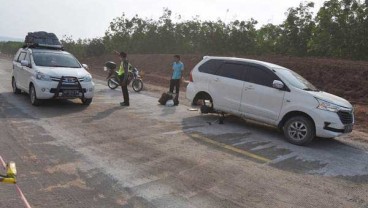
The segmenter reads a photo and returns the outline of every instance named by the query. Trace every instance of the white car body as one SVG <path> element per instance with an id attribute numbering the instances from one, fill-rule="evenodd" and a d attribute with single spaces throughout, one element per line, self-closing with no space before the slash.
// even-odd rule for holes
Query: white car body
<path id="1" fill-rule="evenodd" d="M 191 73 L 191 81 L 187 87 L 186 96 L 194 105 L 203 95 L 210 96 L 214 110 L 232 114 L 238 116 L 282 128 L 287 120 L 294 116 L 303 116 L 313 121 L 314 129 L 314 136 L 320 137 L 331 138 L 339 136 L 345 133 L 351 132 L 354 122 L 353 107 L 348 101 L 340 97 L 325 92 L 314 90 L 304 90 L 297 86 L 293 79 L 289 79 L 286 75 L 300 76 L 288 69 L 274 64 L 254 60 L 224 57 L 205 57 L 202 61 L 195 66 Z M 233 72 L 223 72 L 225 67 L 231 67 L 234 72 L 237 67 L 248 71 L 242 73 L 243 78 L 229 78 Z M 265 80 L 270 80 L 270 83 L 260 84 Z M 218 68 L 215 70 L 211 69 L 212 65 Z M 275 87 L 278 83 L 282 89 Z M 198 69 L 203 65 L 202 72 Z M 247 72 L 252 73 L 247 77 Z M 261 72 L 254 70 L 263 70 Z M 223 76 L 224 73 L 230 73 Z M 299 144 L 304 145 L 301 141 Z"/>
<path id="2" fill-rule="evenodd" d="M 67 52 L 59 50 L 38 49 L 24 48 L 26 49 L 20 48 L 14 58 L 13 63 L 12 78 L 15 82 L 15 88 L 30 94 L 30 88 L 33 84 L 35 91 L 38 100 L 53 99 L 72 99 L 77 98 L 92 99 L 94 95 L 94 83 L 91 74 L 85 69 L 86 65 L 80 64 L 76 58 Z M 58 55 L 64 55 L 74 59 L 77 66 L 73 68 L 63 67 L 39 66 L 35 63 L 34 53 L 50 53 Z M 63 89 L 59 90 L 59 94 L 55 96 L 55 92 L 58 87 L 61 77 L 68 77 L 77 78 L 84 93 L 77 93 L 72 96 L 63 96 Z M 68 80 L 67 78 L 65 78 L 61 83 L 61 88 L 68 85 Z M 74 89 L 71 83 L 69 83 L 70 89 Z M 71 81 L 74 79 L 69 79 Z"/>

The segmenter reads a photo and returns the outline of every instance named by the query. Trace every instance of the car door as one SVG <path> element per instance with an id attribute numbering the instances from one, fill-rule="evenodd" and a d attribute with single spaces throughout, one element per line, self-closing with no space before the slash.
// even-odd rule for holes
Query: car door
<path id="1" fill-rule="evenodd" d="M 25 51 L 22 51 L 19 55 L 14 64 L 14 68 L 15 72 L 14 75 L 16 83 L 18 88 L 24 89 L 25 84 L 24 83 L 22 80 L 22 76 L 23 66 L 21 65 L 21 61 L 24 60 L 27 54 Z"/>
<path id="2" fill-rule="evenodd" d="M 244 87 L 242 93 L 242 97 L 240 110 L 244 116 L 268 123 L 273 123 L 278 120 L 280 112 L 282 107 L 285 94 L 285 90 L 280 90 L 273 87 L 273 80 L 280 80 L 272 71 L 267 68 L 260 65 L 252 64 L 248 64 L 246 72 L 244 78 Z"/>
<path id="3" fill-rule="evenodd" d="M 24 60 L 28 61 L 29 65 L 30 66 L 22 66 L 22 70 L 20 70 L 20 81 L 26 90 L 28 90 L 29 80 L 30 80 L 32 67 L 31 66 L 31 61 L 30 52 L 28 51 L 25 56 Z"/>
<path id="4" fill-rule="evenodd" d="M 222 110 L 230 113 L 239 114 L 240 103 L 242 94 L 242 91 L 244 87 L 244 82 L 242 78 L 244 74 L 244 68 L 242 65 L 235 62 L 224 62 L 217 71 L 216 76 L 213 76 L 212 80 L 210 80 L 209 85 L 209 90 L 212 97 L 215 109 Z"/>

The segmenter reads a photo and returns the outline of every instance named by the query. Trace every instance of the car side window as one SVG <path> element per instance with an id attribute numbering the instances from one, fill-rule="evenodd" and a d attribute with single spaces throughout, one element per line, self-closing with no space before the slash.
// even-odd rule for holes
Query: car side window
<path id="1" fill-rule="evenodd" d="M 280 80 L 277 76 L 267 69 L 260 67 L 249 65 L 247 67 L 247 71 L 245 75 L 245 81 L 260 85 L 266 86 L 269 87 L 273 87 L 273 81 L 276 80 Z"/>
<path id="2" fill-rule="evenodd" d="M 230 78 L 232 79 L 243 80 L 244 73 L 246 69 L 244 66 L 244 65 L 233 63 L 226 63 L 222 65 L 221 65 L 220 69 L 217 71 L 217 75 L 224 77 Z"/>
<path id="3" fill-rule="evenodd" d="M 199 66 L 198 70 L 201 72 L 215 75 L 217 70 L 218 70 L 221 65 L 223 62 L 223 60 L 213 59 L 210 60 L 204 63 L 200 66 Z"/>
<path id="4" fill-rule="evenodd" d="M 30 63 L 31 63 L 30 58 L 30 53 L 27 53 L 26 58 L 25 56 L 25 60 L 26 60 Z"/>
<path id="5" fill-rule="evenodd" d="M 23 60 L 25 59 L 27 53 L 25 52 L 21 52 L 17 60 L 18 63 L 19 61 L 19 63 Z"/>

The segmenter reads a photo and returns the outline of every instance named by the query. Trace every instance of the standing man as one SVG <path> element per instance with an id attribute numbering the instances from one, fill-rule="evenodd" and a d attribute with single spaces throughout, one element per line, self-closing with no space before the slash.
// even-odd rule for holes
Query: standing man
<path id="1" fill-rule="evenodd" d="M 179 92 L 180 84 L 183 74 L 184 68 L 184 64 L 180 61 L 180 57 L 179 55 L 175 55 L 174 58 L 174 62 L 172 66 L 172 69 L 173 71 L 170 83 L 170 91 L 168 92 L 173 93 L 174 91 L 174 86 L 175 88 L 177 96 L 178 96 Z"/>
<path id="2" fill-rule="evenodd" d="M 118 71 L 118 76 L 121 83 L 121 86 L 124 100 L 125 101 L 120 103 L 121 106 L 128 106 L 130 105 L 129 100 L 128 83 L 128 79 L 129 67 L 131 66 L 128 61 L 127 58 L 127 54 L 124 52 L 120 52 L 115 51 L 115 52 L 119 57 L 121 61 L 120 67 Z"/>

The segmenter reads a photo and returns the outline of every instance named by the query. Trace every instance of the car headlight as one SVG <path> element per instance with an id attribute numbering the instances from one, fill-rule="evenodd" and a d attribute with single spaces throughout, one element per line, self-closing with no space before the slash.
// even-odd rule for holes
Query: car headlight
<path id="1" fill-rule="evenodd" d="M 316 98 L 316 99 L 318 102 L 319 103 L 317 107 L 318 109 L 332 112 L 337 112 L 342 109 L 342 107 L 332 103 Z"/>
<path id="2" fill-rule="evenodd" d="M 37 72 L 36 75 L 36 79 L 46 81 L 51 81 L 51 77 L 43 73 L 39 72 Z"/>
<path id="3" fill-rule="evenodd" d="M 83 78 L 84 82 L 91 82 L 92 80 L 92 76 L 90 75 L 88 75 Z"/>

